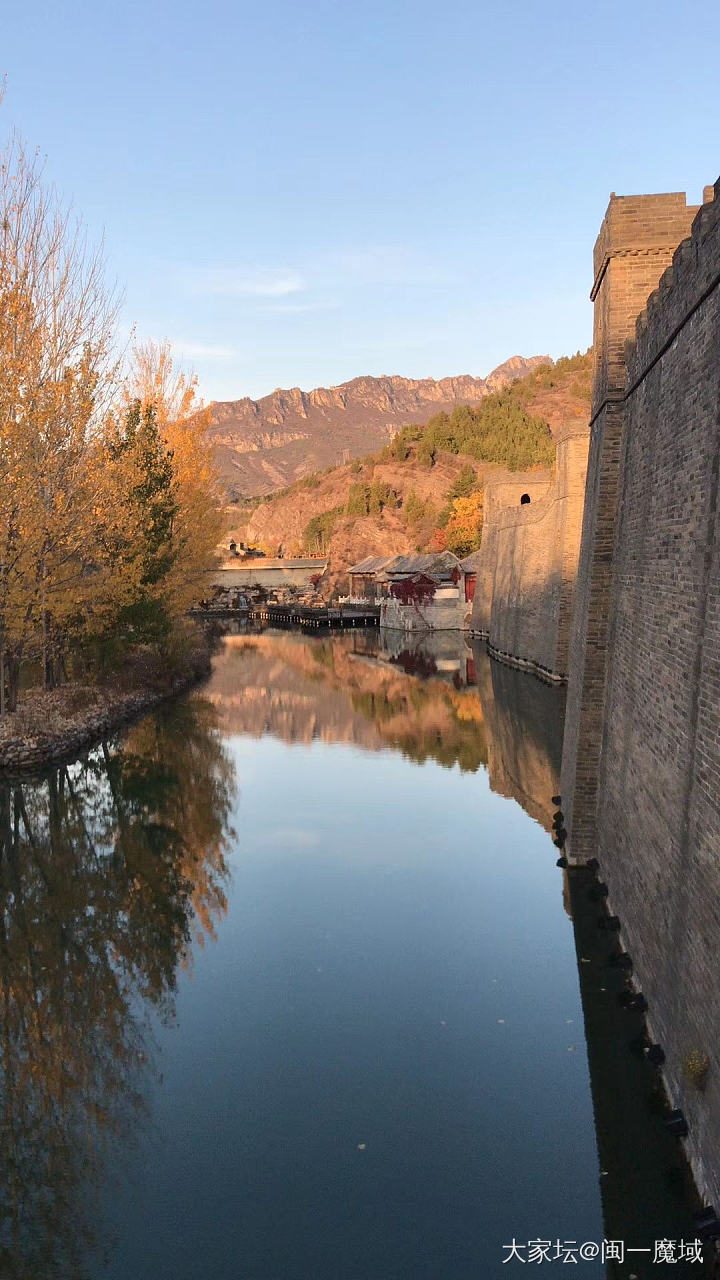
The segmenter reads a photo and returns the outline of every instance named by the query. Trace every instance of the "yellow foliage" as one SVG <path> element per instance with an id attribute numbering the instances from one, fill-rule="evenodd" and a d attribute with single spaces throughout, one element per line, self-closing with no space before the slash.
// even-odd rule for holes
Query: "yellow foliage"
<path id="1" fill-rule="evenodd" d="M 44 191 L 38 169 L 15 143 L 0 166 L 0 477 L 0 714 L 17 696 L 20 663 L 41 655 L 47 680 L 73 639 L 106 626 L 119 606 L 135 601 L 141 588 L 139 556 L 132 556 L 133 541 L 147 536 L 138 495 L 149 485 L 142 450 L 112 450 L 131 404 L 138 399 L 144 409 L 150 404 L 172 462 L 172 553 L 157 589 L 168 618 L 180 615 L 202 592 L 223 528 L 207 434 L 208 419 L 197 396 L 196 379 L 175 371 L 168 344 L 146 344 L 136 349 L 128 376 L 121 384 L 115 355 L 115 303 L 104 285 L 102 259 L 85 248 L 85 241 L 52 194 Z"/>

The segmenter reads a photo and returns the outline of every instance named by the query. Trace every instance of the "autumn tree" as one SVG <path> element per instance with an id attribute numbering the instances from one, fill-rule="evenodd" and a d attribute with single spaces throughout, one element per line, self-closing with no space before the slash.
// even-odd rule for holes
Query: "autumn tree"
<path id="1" fill-rule="evenodd" d="M 81 623 L 95 550 L 91 514 L 99 501 L 104 477 L 92 465 L 95 438 L 102 426 L 116 371 L 113 349 L 115 298 L 106 287 L 101 254 L 88 246 L 81 226 L 74 222 L 43 183 L 41 169 L 15 138 L 5 153 L 0 171 L 0 470 L 3 482 L 0 486 L 0 712 L 16 704 L 20 664 L 26 655 L 41 655 L 46 683 L 52 683 L 58 662 L 62 662 L 67 635 Z"/>
<path id="2" fill-rule="evenodd" d="M 458 497 L 453 501 L 449 518 L 443 530 L 446 548 L 459 556 L 465 556 L 480 546 L 483 512 L 483 492 L 476 492 L 467 497 Z"/>
<path id="3" fill-rule="evenodd" d="M 89 246 L 81 226 L 72 220 L 43 182 L 41 168 L 15 139 L 4 154 L 0 177 L 0 714 L 16 707 L 21 663 L 40 658 L 46 688 L 64 675 L 67 654 L 80 649 L 88 637 L 113 626 L 140 639 L 162 640 L 172 624 L 200 595 L 223 528 L 207 434 L 208 416 L 197 396 L 196 380 L 174 369 L 168 343 L 137 346 L 121 382 L 115 335 L 116 299 L 105 283 L 102 255 Z"/>
<path id="4" fill-rule="evenodd" d="M 134 347 L 123 389 L 123 401 L 126 411 L 138 400 L 143 413 L 152 408 L 158 433 L 171 455 L 176 508 L 172 530 L 174 557 L 165 579 L 164 593 L 169 616 L 178 616 L 202 595 L 224 528 L 219 489 L 208 432 L 210 416 L 198 395 L 196 377 L 186 375 L 175 366 L 169 343 L 148 342 Z"/>
<path id="5" fill-rule="evenodd" d="M 158 641 L 165 639 L 172 624 L 167 602 L 166 583 L 178 554 L 173 528 L 179 508 L 172 453 L 160 433 L 155 407 L 136 399 L 130 405 L 104 445 L 110 464 L 107 474 L 108 521 L 98 512 L 102 553 L 101 575 L 107 602 L 102 626 L 127 639 Z"/>

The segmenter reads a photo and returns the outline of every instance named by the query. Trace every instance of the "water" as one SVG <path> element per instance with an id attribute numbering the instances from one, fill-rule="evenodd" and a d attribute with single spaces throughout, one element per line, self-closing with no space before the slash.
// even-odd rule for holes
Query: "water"
<path id="1" fill-rule="evenodd" d="M 562 693 L 494 664 L 453 636 L 411 651 L 398 637 L 378 651 L 378 636 L 349 633 L 325 639 L 268 633 L 227 638 L 209 685 L 44 779 L 16 781 L 1 790 L 3 933 L 0 954 L 3 1162 L 0 1233 L 4 1277 L 52 1280 L 459 1280 L 519 1274 L 521 1263 L 502 1264 L 510 1241 L 569 1241 L 593 1241 L 671 1219 L 662 1188 L 639 1217 L 623 1192 L 625 1160 L 600 1169 L 568 890 L 548 835 L 561 746 Z M 632 1110 L 640 1085 L 591 1046 L 603 1153 L 613 1146 L 612 1119 L 597 1089 L 623 1090 Z M 585 1277 L 606 1274 L 600 1260 L 581 1263 Z M 586 990 L 589 1014 L 604 996 Z"/>

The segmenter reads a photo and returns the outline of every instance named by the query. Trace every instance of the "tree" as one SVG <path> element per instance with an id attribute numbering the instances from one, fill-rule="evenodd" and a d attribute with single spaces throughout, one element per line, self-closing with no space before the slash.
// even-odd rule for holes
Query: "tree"
<path id="1" fill-rule="evenodd" d="M 455 481 L 448 492 L 448 499 L 451 501 L 458 497 L 468 497 L 478 488 L 478 482 L 477 475 L 473 467 L 466 463 L 462 468 Z"/>
<path id="2" fill-rule="evenodd" d="M 483 513 L 483 496 L 481 492 L 477 492 L 468 497 L 458 497 L 453 501 L 450 516 L 444 530 L 447 548 L 459 556 L 463 556 L 478 548 L 480 543 Z"/>
<path id="3" fill-rule="evenodd" d="M 125 637 L 143 641 L 164 640 L 169 632 L 172 621 L 165 583 L 178 554 L 173 528 L 179 507 L 172 452 L 161 435 L 154 406 L 135 399 L 107 442 L 109 522 L 101 527 L 106 604 L 103 626 Z"/>
<path id="4" fill-rule="evenodd" d="M 425 512 L 426 504 L 423 500 L 419 498 L 415 490 L 411 489 L 405 501 L 403 507 L 407 525 L 414 525 L 421 519 Z"/>
<path id="5" fill-rule="evenodd" d="M 355 483 L 350 486 L 347 503 L 345 508 L 347 516 L 355 516 L 364 517 L 369 513 L 370 489 L 368 485 L 360 483 Z"/>
<path id="6" fill-rule="evenodd" d="M 386 508 L 393 509 L 398 506 L 398 496 L 395 490 L 387 483 L 375 479 L 370 489 L 368 506 L 370 514 L 379 514 Z"/>
<path id="7" fill-rule="evenodd" d="M 89 513 L 96 507 L 103 477 L 93 466 L 94 442 L 101 429 L 117 371 L 113 347 L 116 300 L 105 284 L 102 254 L 89 248 L 81 226 L 72 221 L 55 196 L 44 187 L 38 162 L 28 159 L 19 140 L 13 138 L 0 169 L 0 467 L 4 481 L 0 498 L 0 711 L 15 707 L 21 661 L 26 655 L 42 657 L 45 683 L 52 683 L 70 633 L 82 623 L 95 547 Z"/>
<path id="8" fill-rule="evenodd" d="M 338 506 L 311 518 L 305 528 L 303 539 L 304 548 L 311 554 L 324 554 L 334 531 L 336 523 L 344 513 L 344 509 Z"/>
<path id="9" fill-rule="evenodd" d="M 138 399 L 144 411 L 151 406 L 160 436 L 171 453 L 177 508 L 173 524 L 174 559 L 165 579 L 166 605 L 170 616 L 178 616 L 202 595 L 223 533 L 223 518 L 217 476 L 208 435 L 209 413 L 197 395 L 197 378 L 186 376 L 175 368 L 169 343 L 148 343 L 135 347 L 123 389 L 123 403 L 127 409 Z"/>

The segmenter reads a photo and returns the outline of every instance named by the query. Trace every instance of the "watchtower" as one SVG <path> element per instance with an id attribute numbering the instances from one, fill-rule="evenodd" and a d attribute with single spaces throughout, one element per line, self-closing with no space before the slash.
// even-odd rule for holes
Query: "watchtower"
<path id="1" fill-rule="evenodd" d="M 682 240 L 688 236 L 699 206 L 689 206 L 684 193 L 617 197 L 613 192 L 594 248 L 594 279 L 591 295 L 594 305 L 594 374 L 590 449 L 579 567 L 570 648 L 569 679 L 562 770 L 562 801 L 569 834 L 568 855 L 571 861 L 583 860 L 594 855 L 597 789 L 605 703 L 609 609 L 614 549 L 614 529 L 621 472 L 627 385 L 626 343 L 634 337 L 635 323 Z M 712 186 L 704 191 L 704 201 L 714 198 Z"/>

